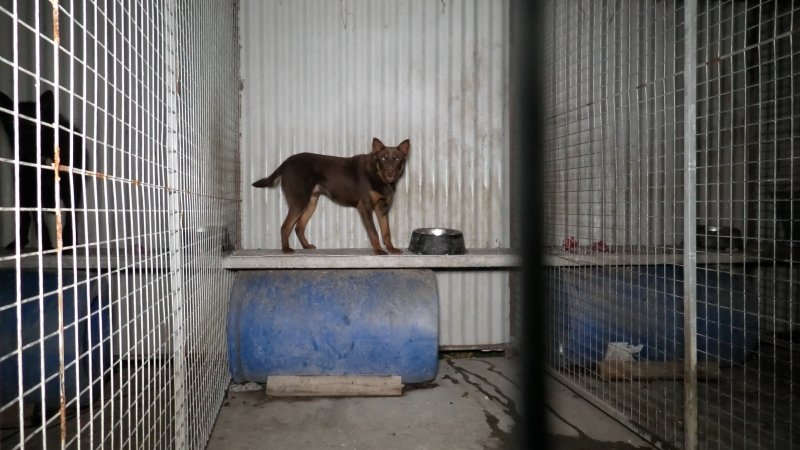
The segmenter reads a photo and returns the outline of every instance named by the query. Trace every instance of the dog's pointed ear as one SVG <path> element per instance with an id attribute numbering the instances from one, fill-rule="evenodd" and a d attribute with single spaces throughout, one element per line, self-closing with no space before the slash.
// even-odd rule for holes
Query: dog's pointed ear
<path id="1" fill-rule="evenodd" d="M 55 96 L 52 91 L 49 89 L 41 93 L 43 94 L 39 96 L 39 106 L 42 110 L 48 112 L 52 115 L 52 112 L 55 108 L 56 104 L 56 100 Z"/>
<path id="2" fill-rule="evenodd" d="M 39 101 L 42 117 L 46 121 L 53 121 L 55 103 L 54 94 L 52 90 L 47 90 L 40 95 Z"/>
<path id="3" fill-rule="evenodd" d="M 373 153 L 376 153 L 384 149 L 385 145 L 377 138 L 373 138 L 372 145 L 372 149 Z"/>
<path id="4" fill-rule="evenodd" d="M 54 95 L 53 91 L 48 89 L 49 90 L 44 91 L 40 96 L 40 102 L 47 105 L 51 105 L 51 107 L 54 103 Z"/>
<path id="5" fill-rule="evenodd" d="M 410 153 L 410 143 L 408 139 L 406 139 L 398 145 L 399 150 L 403 153 L 405 157 L 408 157 L 409 151 Z"/>

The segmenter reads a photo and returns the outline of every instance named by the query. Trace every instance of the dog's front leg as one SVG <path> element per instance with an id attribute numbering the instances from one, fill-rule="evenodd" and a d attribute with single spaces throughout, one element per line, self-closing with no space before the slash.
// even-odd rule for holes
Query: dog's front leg
<path id="1" fill-rule="evenodd" d="M 380 228 L 384 244 L 389 252 L 393 254 L 402 254 L 402 251 L 393 246 L 388 219 L 388 212 L 389 206 L 383 201 L 378 201 L 375 207 L 375 210 Z"/>
<path id="2" fill-rule="evenodd" d="M 376 228 L 375 227 L 372 216 L 372 205 L 369 205 L 362 201 L 357 204 L 357 209 L 368 234 L 370 242 L 376 255 L 386 255 L 387 253 L 381 248 Z"/>

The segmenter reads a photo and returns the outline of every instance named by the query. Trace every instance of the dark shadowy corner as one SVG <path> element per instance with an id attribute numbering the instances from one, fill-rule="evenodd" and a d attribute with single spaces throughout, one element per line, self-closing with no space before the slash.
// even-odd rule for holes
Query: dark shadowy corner
<path id="1" fill-rule="evenodd" d="M 539 296 L 542 289 L 541 271 L 542 201 L 541 163 L 542 133 L 542 58 L 543 42 L 542 29 L 543 1 L 510 0 L 509 106 L 511 177 L 512 186 L 511 237 L 512 245 L 523 252 L 523 269 L 511 281 L 515 287 L 512 306 L 515 319 L 512 326 L 516 336 L 514 349 L 522 366 L 524 380 L 521 399 L 522 411 L 520 422 L 514 428 L 512 438 L 519 448 L 548 448 L 544 396 L 544 382 L 546 302 Z"/>

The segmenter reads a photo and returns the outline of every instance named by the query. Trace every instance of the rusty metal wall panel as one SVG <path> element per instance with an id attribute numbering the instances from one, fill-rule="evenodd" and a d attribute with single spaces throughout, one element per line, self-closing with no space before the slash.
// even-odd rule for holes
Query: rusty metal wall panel
<path id="1" fill-rule="evenodd" d="M 456 1 L 330 1 L 305 0 L 289 2 L 271 1 L 243 1 L 241 7 L 242 50 L 241 71 L 243 79 L 242 106 L 242 234 L 242 248 L 280 248 L 279 227 L 287 211 L 279 189 L 252 189 L 250 183 L 271 173 L 287 156 L 304 151 L 346 156 L 369 152 L 372 138 L 379 137 L 386 145 L 396 145 L 407 137 L 411 142 L 411 152 L 404 178 L 400 181 L 390 217 L 393 241 L 405 248 L 415 227 L 443 226 L 463 230 L 468 248 L 509 247 L 509 175 L 507 131 L 508 2 Z M 508 316 L 509 294 L 507 273 L 439 273 L 442 302 L 442 345 L 494 344 L 508 342 L 508 320 L 494 320 Z M 340 208 L 325 198 L 307 228 L 308 239 L 320 248 L 370 247 L 355 209 Z M 293 235 L 291 245 L 300 247 Z"/>

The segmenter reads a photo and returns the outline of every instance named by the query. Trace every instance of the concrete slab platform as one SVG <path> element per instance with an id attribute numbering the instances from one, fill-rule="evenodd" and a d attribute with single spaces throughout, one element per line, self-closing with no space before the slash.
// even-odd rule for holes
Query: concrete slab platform
<path id="1" fill-rule="evenodd" d="M 520 266 L 520 257 L 511 249 L 503 248 L 493 249 L 468 249 L 465 255 L 419 255 L 411 253 L 406 249 L 399 255 L 374 255 L 372 249 L 324 249 L 310 250 L 296 249 L 294 254 L 285 254 L 276 249 L 238 250 L 225 257 L 222 262 L 224 268 L 233 270 L 246 269 L 383 269 L 410 268 L 451 269 L 473 268 L 510 270 Z"/>
<path id="2" fill-rule="evenodd" d="M 247 392 L 230 392 L 222 407 L 207 448 L 213 450 L 276 449 L 495 449 L 519 448 L 512 441 L 511 432 L 522 410 L 516 401 L 520 387 L 520 371 L 513 357 L 441 359 L 437 378 L 430 383 L 406 387 L 403 397 L 371 398 L 268 398 L 263 388 Z M 549 408 L 552 449 L 630 449 L 651 448 L 645 441 L 553 380 L 548 389 L 551 398 Z"/>

